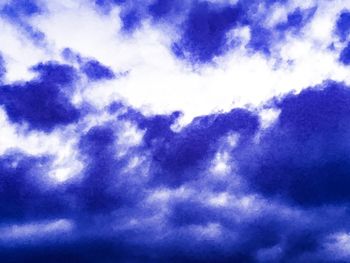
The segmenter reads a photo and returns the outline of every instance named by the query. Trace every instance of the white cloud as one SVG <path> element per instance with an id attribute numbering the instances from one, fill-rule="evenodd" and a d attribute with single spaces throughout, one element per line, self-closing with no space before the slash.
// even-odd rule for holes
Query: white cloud
<path id="1" fill-rule="evenodd" d="M 43 238 L 47 238 L 50 236 L 57 234 L 62 234 L 67 233 L 72 231 L 74 227 L 74 223 L 70 220 L 66 219 L 58 219 L 45 222 L 37 222 L 22 224 L 16 224 L 12 225 L 4 226 L 0 228 L 0 242 L 5 242 L 24 241 L 29 239 L 31 241 L 39 240 Z"/>
<path id="2" fill-rule="evenodd" d="M 208 201 L 210 205 L 220 207 L 225 206 L 229 203 L 230 197 L 228 193 L 224 192 L 222 193 L 221 193 L 211 196 Z"/>
<path id="3" fill-rule="evenodd" d="M 189 228 L 191 232 L 192 230 L 195 237 L 201 240 L 217 240 L 221 238 L 223 233 L 223 229 L 221 225 L 218 223 L 210 223 L 206 225 L 198 225 L 190 226 Z"/>
<path id="4" fill-rule="evenodd" d="M 38 47 L 21 32 L 19 28 L 5 20 L 0 17 L 0 30 L 1 34 L 0 49 L 0 53 L 4 58 L 6 65 L 5 82 L 9 82 L 23 80 L 28 80 L 32 78 L 34 74 L 28 70 L 30 67 L 42 61 L 46 61 L 50 56 L 45 49 Z"/>
<path id="5" fill-rule="evenodd" d="M 228 152 L 218 152 L 215 156 L 215 157 L 210 168 L 210 171 L 213 175 L 218 176 L 224 176 L 229 174 L 232 170 L 230 156 Z"/>
<path id="6" fill-rule="evenodd" d="M 333 234 L 328 237 L 328 239 L 324 245 L 325 249 L 331 254 L 333 259 L 340 260 L 350 260 L 350 234 L 346 232 L 339 232 Z"/>
<path id="7" fill-rule="evenodd" d="M 179 110 L 184 112 L 177 126 L 185 125 L 195 116 L 222 111 L 227 111 L 236 106 L 244 107 L 259 106 L 272 97 L 299 91 L 329 78 L 350 83 L 350 70 L 337 62 L 338 54 L 328 48 L 333 38 L 333 27 L 339 12 L 347 6 L 347 1 L 327 2 L 318 3 L 318 8 L 314 19 L 302 31 L 300 37 L 290 34 L 281 42 L 273 46 L 272 59 L 258 53 L 252 54 L 243 45 L 222 57 L 215 58 L 215 65 L 206 65 L 193 71 L 187 62 L 176 59 L 169 49 L 170 42 L 179 35 L 170 36 L 170 28 L 160 26 L 152 27 L 149 21 L 145 21 L 142 27 L 131 36 L 119 32 L 121 25 L 118 8 L 114 8 L 108 15 L 93 10 L 93 4 L 83 1 L 52 1 L 46 3 L 48 12 L 33 17 L 28 21 L 46 34 L 48 48 L 35 46 L 18 32 L 18 28 L 1 19 L 0 26 L 4 35 L 0 48 L 4 54 L 8 69 L 7 80 L 24 79 L 29 78 L 28 68 L 39 61 L 58 57 L 63 48 L 69 47 L 85 56 L 95 58 L 118 72 L 129 72 L 119 79 L 92 84 L 82 81 L 74 100 L 76 104 L 91 103 L 99 111 L 90 115 L 83 121 L 85 130 L 95 124 L 103 124 L 114 117 L 104 111 L 104 107 L 113 101 L 122 99 L 146 114 L 163 113 Z M 7 135 L 0 138 L 0 154 L 12 147 L 17 147 L 31 154 L 51 153 L 58 157 L 51 174 L 60 178 L 66 178 L 69 174 L 78 172 L 81 166 L 74 149 L 76 142 L 74 132 L 68 132 L 72 127 L 49 134 L 33 132 L 22 133 L 19 126 L 9 124 L 4 113 L 1 111 L 1 133 Z M 143 135 L 134 126 L 125 124 L 119 142 L 126 150 L 131 146 L 139 144 Z M 211 170 L 216 174 L 226 174 L 231 171 L 227 161 L 224 155 L 216 157 Z M 274 110 L 262 110 L 261 114 L 264 129 L 278 117 Z M 239 35 L 244 44 L 248 41 L 250 32 L 248 26 L 229 33 Z M 306 9 L 314 5 L 314 1 L 300 1 L 285 8 L 292 11 L 299 5 Z M 284 19 L 284 11 L 281 6 L 276 6 L 274 12 L 280 13 L 272 24 Z M 75 160 L 72 164 L 69 160 Z"/>
<path id="8" fill-rule="evenodd" d="M 262 129 L 265 129 L 269 127 L 277 120 L 280 113 L 280 110 L 271 108 L 267 109 L 264 109 L 259 112 L 260 116 L 260 120 Z"/>
<path id="9" fill-rule="evenodd" d="M 74 131 L 74 127 L 69 126 L 64 129 L 57 129 L 50 133 L 27 130 L 25 126 L 10 123 L 3 109 L 0 108 L 0 132 L 3 136 L 0 136 L 0 155 L 11 149 L 16 149 L 20 150 L 26 154 L 36 156 L 45 155 L 49 155 L 54 157 L 53 165 L 48 175 L 56 179 L 60 182 L 64 181 L 80 172 L 83 167 L 78 154 L 76 144 L 77 146 L 77 138 Z"/>
<path id="10" fill-rule="evenodd" d="M 291 35 L 273 48 L 273 59 L 259 54 L 252 54 L 243 47 L 231 51 L 223 57 L 217 58 L 215 67 L 208 65 L 193 72 L 186 62 L 176 59 L 170 51 L 171 40 L 179 37 L 166 26 L 151 27 L 149 21 L 145 21 L 142 27 L 131 36 L 118 32 L 121 26 L 118 7 L 108 15 L 96 12 L 91 5 L 84 1 L 76 2 L 68 1 L 64 4 L 56 1 L 49 2 L 48 7 L 49 12 L 32 19 L 32 23 L 46 34 L 48 42 L 56 52 L 68 46 L 86 56 L 93 57 L 117 71 L 130 71 L 127 75 L 117 80 L 90 86 L 82 95 L 82 99 L 100 108 L 114 100 L 122 98 L 145 113 L 168 113 L 175 110 L 185 111 L 184 123 L 188 122 L 195 116 L 221 110 L 228 110 L 235 106 L 259 105 L 274 96 L 278 96 L 291 91 L 299 91 L 303 88 L 317 84 L 328 78 L 349 81 L 349 71 L 337 62 L 337 54 L 328 49 L 332 36 L 332 32 L 335 20 L 340 10 L 346 6 L 345 0 L 334 3 L 317 2 L 318 8 L 314 19 L 303 31 L 301 37 Z M 273 14 L 293 10 L 298 6 L 310 9 L 316 1 L 298 1 L 287 6 L 285 11 L 280 5 L 273 8 Z M 243 39 L 249 38 L 249 28 L 242 28 L 238 33 L 242 34 Z M 276 21 L 283 20 L 285 15 L 277 15 Z"/>

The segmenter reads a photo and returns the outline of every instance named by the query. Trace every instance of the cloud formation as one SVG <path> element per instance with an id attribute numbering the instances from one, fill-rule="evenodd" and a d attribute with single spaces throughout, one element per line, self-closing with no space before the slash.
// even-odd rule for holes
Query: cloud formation
<path id="1" fill-rule="evenodd" d="M 0 255 L 2 262 L 280 262 L 346 262 L 350 261 L 349 244 L 349 174 L 350 88 L 348 68 L 349 60 L 349 14 L 347 1 L 331 4 L 326 1 L 160 1 L 87 1 L 22 1 L 12 0 L 0 4 L 0 29 L 4 32 L 0 47 Z"/>

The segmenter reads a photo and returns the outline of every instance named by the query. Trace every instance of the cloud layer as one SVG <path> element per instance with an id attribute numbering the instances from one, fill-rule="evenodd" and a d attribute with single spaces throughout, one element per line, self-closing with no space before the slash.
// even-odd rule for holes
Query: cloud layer
<path id="1" fill-rule="evenodd" d="M 317 262 L 346 262 L 350 261 L 349 244 L 350 158 L 350 88 L 348 68 L 350 61 L 349 35 L 350 11 L 346 8 L 350 3 L 343 1 L 333 4 L 326 1 L 171 1 L 165 0 L 135 1 L 20 1 L 14 0 L 0 3 L 0 28 L 3 33 L 0 50 L 0 257 L 2 262 Z"/>

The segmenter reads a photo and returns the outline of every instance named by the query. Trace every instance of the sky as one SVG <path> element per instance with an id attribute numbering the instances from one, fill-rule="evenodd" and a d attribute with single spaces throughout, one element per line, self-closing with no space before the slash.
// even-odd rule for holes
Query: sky
<path id="1" fill-rule="evenodd" d="M 350 263 L 350 1 L 344 0 L 83 0 L 0 0 L 0 262 L 145 263 L 149 262 L 172 263 L 280 262 L 291 263 Z"/>

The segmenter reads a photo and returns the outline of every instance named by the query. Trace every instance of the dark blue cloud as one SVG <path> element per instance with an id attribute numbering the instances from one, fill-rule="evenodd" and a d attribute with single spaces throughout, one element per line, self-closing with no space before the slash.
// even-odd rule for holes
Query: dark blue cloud
<path id="1" fill-rule="evenodd" d="M 179 132 L 175 132 L 171 130 L 171 126 L 179 115 L 180 113 L 176 112 L 168 116 L 156 116 L 140 120 L 139 123 L 140 128 L 145 130 L 144 141 L 146 145 L 152 152 L 154 163 L 160 165 L 160 169 L 158 179 L 166 183 L 178 183 L 185 179 L 195 179 L 202 164 L 206 164 L 207 160 L 213 157 L 217 149 L 217 144 L 219 139 L 231 132 L 236 132 L 242 135 L 242 138 L 246 137 L 250 138 L 257 130 L 259 126 L 258 118 L 252 113 L 242 109 L 235 109 L 228 113 L 216 114 L 195 118 L 191 123 Z"/>
<path id="2" fill-rule="evenodd" d="M 20 221 L 31 219 L 51 218 L 61 214 L 66 208 L 65 200 L 66 196 L 60 196 L 64 193 L 55 189 L 50 183 L 46 174 L 47 168 L 50 163 L 50 156 L 35 157 L 30 156 L 14 151 L 1 156 L 0 159 L 0 219 L 1 223 L 7 222 Z"/>
<path id="3" fill-rule="evenodd" d="M 32 16 L 32 15 L 40 13 L 42 11 L 38 3 L 34 0 L 10 0 L 2 7 L 1 12 L 5 15 L 15 19 L 16 18 L 20 18 L 24 16 Z"/>
<path id="4" fill-rule="evenodd" d="M 108 9 L 113 5 L 119 5 L 124 3 L 128 1 L 126 0 L 95 0 L 94 3 L 98 6 L 104 8 L 108 8 Z"/>
<path id="5" fill-rule="evenodd" d="M 252 13 L 257 7 L 246 7 L 250 15 L 246 17 L 248 17 L 246 23 L 250 27 L 251 31 L 251 38 L 248 44 L 248 48 L 250 48 L 254 51 L 261 52 L 266 55 L 270 55 L 271 48 L 274 44 L 284 39 L 286 34 L 289 33 L 298 34 L 303 27 L 311 20 L 317 9 L 317 7 L 310 8 L 306 9 L 297 8 L 291 12 L 287 16 L 287 20 L 279 23 L 271 29 L 263 26 L 263 22 L 262 18 L 269 18 L 269 11 L 264 15 L 255 19 L 251 19 Z"/>
<path id="6" fill-rule="evenodd" d="M 115 77 L 113 71 L 96 60 L 89 60 L 82 65 L 81 70 L 87 75 L 89 79 L 95 81 L 105 79 L 111 79 Z"/>
<path id="7" fill-rule="evenodd" d="M 69 62 L 78 62 L 80 65 L 82 62 L 82 58 L 80 54 L 69 48 L 64 48 L 61 53 L 62 58 Z"/>
<path id="8" fill-rule="evenodd" d="M 62 184 L 54 184 L 54 179 L 49 177 L 49 172 L 52 168 L 53 156 L 45 156 L 34 157 L 14 150 L 5 154 L 0 157 L 0 220 L 9 223 L 18 221 L 22 222 L 47 219 L 66 218 L 72 217 L 78 220 L 83 226 L 88 217 L 100 214 L 108 214 L 112 211 L 126 206 L 131 209 L 140 199 L 143 195 L 143 181 L 139 179 L 136 171 L 123 174 L 123 169 L 127 167 L 129 160 L 134 154 L 117 159 L 116 141 L 117 137 L 114 130 L 105 126 L 97 126 L 91 128 L 87 133 L 82 135 L 79 144 L 79 149 L 83 158 L 84 168 L 80 175 Z M 95 231 L 94 226 L 90 226 L 90 231 Z"/>
<path id="9" fill-rule="evenodd" d="M 82 56 L 77 52 L 76 51 L 69 48 L 64 48 L 61 53 L 62 58 L 66 61 L 70 63 L 78 63 L 80 67 L 80 72 L 86 75 L 88 79 L 88 80 L 92 81 L 109 80 L 115 78 L 116 76 L 112 69 L 111 69 L 97 60 L 95 59 Z"/>
<path id="10" fill-rule="evenodd" d="M 284 38 L 285 34 L 289 32 L 296 34 L 310 21 L 316 11 L 317 7 L 305 9 L 297 8 L 287 15 L 287 21 L 279 23 L 275 28 L 269 28 L 265 26 L 265 19 L 268 19 L 275 3 L 285 4 L 289 1 L 239 1 L 235 4 L 227 2 L 216 3 L 211 1 L 180 1 L 158 0 L 140 4 L 138 2 L 126 1 L 108 1 L 96 1 L 97 5 L 105 10 L 110 10 L 111 6 L 116 5 L 121 9 L 122 30 L 127 33 L 133 33 L 135 29 L 142 25 L 142 21 L 150 19 L 155 24 L 165 24 L 175 29 L 179 35 L 179 40 L 171 44 L 171 48 L 173 52 L 178 58 L 187 60 L 193 64 L 206 63 L 211 62 L 214 57 L 223 55 L 231 49 L 240 44 L 238 39 L 230 39 L 229 43 L 226 35 L 230 30 L 240 26 L 248 26 L 251 32 L 251 39 L 247 47 L 254 52 L 261 52 L 269 56 L 272 45 Z M 266 7 L 266 11 L 261 12 L 262 5 Z"/>
<path id="11" fill-rule="evenodd" d="M 110 11 L 112 6 L 116 5 L 121 8 L 121 12 L 120 16 L 122 21 L 122 30 L 127 33 L 133 33 L 134 30 L 140 26 L 142 21 L 150 18 L 157 22 L 161 21 L 166 23 L 170 22 L 169 18 L 173 15 L 174 16 L 178 16 L 184 11 L 185 2 L 176 0 L 176 1 L 163 0 L 147 1 L 141 2 L 137 1 L 121 0 L 98 0 L 94 2 L 98 7 L 108 12 Z"/>
<path id="12" fill-rule="evenodd" d="M 140 171 L 130 172 L 125 175 L 123 171 L 128 165 L 129 161 L 136 153 L 132 151 L 124 156 L 117 158 L 118 149 L 116 146 L 118 136 L 116 132 L 117 127 L 112 128 L 113 124 L 109 125 L 92 127 L 86 134 L 81 137 L 79 145 L 80 152 L 84 157 L 84 166 L 83 175 L 81 181 L 71 187 L 71 191 L 79 201 L 79 209 L 93 213 L 102 213 L 111 211 L 127 205 L 131 207 L 139 200 L 144 191 L 139 187 L 144 183 L 137 174 Z M 126 179 L 125 176 L 133 177 Z"/>
<path id="13" fill-rule="evenodd" d="M 68 94 L 71 93 L 76 76 L 74 69 L 66 65 L 60 65 L 56 63 L 47 63 L 45 64 L 39 64 L 31 69 L 39 75 L 36 79 L 23 83 L 16 83 L 8 85 L 4 85 L 0 87 L 0 104 L 3 105 L 11 121 L 20 124 L 25 123 L 29 124 L 29 128 L 46 131 L 50 131 L 59 125 L 66 125 L 77 121 L 79 117 L 79 110 L 72 105 L 69 100 Z"/>
<path id="14" fill-rule="evenodd" d="M 121 18 L 123 23 L 122 30 L 126 32 L 131 32 L 140 26 L 142 17 L 138 10 L 134 9 L 130 9 L 132 10 L 128 10 L 122 13 L 121 14 Z"/>
<path id="15" fill-rule="evenodd" d="M 317 7 L 313 7 L 315 8 L 311 8 L 304 10 L 297 8 L 292 12 L 287 15 L 287 21 L 280 23 L 276 25 L 276 29 L 279 30 L 284 31 L 288 30 L 293 32 L 297 31 L 297 32 L 312 18 L 315 13 L 317 9 Z"/>
<path id="16" fill-rule="evenodd" d="M 117 174 L 119 170 L 118 163 L 115 158 L 116 153 L 115 146 L 115 135 L 112 129 L 105 127 L 94 127 L 88 131 L 88 133 L 81 138 L 80 144 L 80 148 L 87 158 L 84 177 L 82 182 L 79 185 L 79 190 L 73 190 L 79 192 L 80 206 L 83 210 L 93 211 L 108 211 L 112 210 L 120 205 L 120 198 L 118 193 L 114 189 L 116 184 Z"/>
<path id="17" fill-rule="evenodd" d="M 39 44 L 43 44 L 45 39 L 45 35 L 40 31 L 31 25 L 26 21 L 28 17 L 40 14 L 43 12 L 42 8 L 37 1 L 33 0 L 11 0 L 1 7 L 0 13 L 2 16 L 20 28 L 23 34 L 26 34 L 34 43 Z"/>
<path id="18" fill-rule="evenodd" d="M 0 54 L 0 84 L 6 72 L 5 62 L 2 56 Z"/>
<path id="19" fill-rule="evenodd" d="M 278 121 L 273 127 L 265 132 L 259 144 L 248 154 L 249 160 L 242 161 L 242 173 L 248 176 L 252 186 L 269 196 L 273 195 L 289 199 L 301 205 L 320 205 L 330 203 L 337 203 L 348 202 L 350 198 L 348 189 L 350 185 L 350 178 L 348 174 L 350 167 L 350 146 L 348 138 L 350 118 L 350 93 L 349 88 L 340 83 L 328 82 L 317 87 L 304 90 L 298 95 L 289 95 L 277 104 L 281 111 Z"/>
<path id="20" fill-rule="evenodd" d="M 336 30 L 335 28 L 336 33 L 339 37 L 341 41 L 345 41 L 348 36 L 350 32 L 350 12 L 347 10 L 343 10 L 340 14 L 336 22 Z"/>
<path id="21" fill-rule="evenodd" d="M 156 0 L 148 7 L 148 11 L 152 17 L 156 20 L 158 20 L 166 17 L 174 13 L 178 13 L 182 11 L 182 7 L 186 5 L 186 3 L 180 1 L 162 0 Z"/>
<path id="22" fill-rule="evenodd" d="M 340 14 L 337 21 L 336 20 L 335 32 L 338 36 L 342 42 L 345 42 L 350 32 L 350 12 L 347 10 L 343 10 Z M 346 45 L 340 53 L 339 57 L 339 61 L 341 62 L 345 65 L 349 65 L 350 63 L 350 43 L 347 43 Z"/>
<path id="23" fill-rule="evenodd" d="M 75 218 L 83 225 L 89 216 L 94 216 L 100 214 L 108 214 L 114 210 L 124 207 L 132 208 L 140 199 L 143 195 L 143 181 L 137 176 L 138 170 L 124 174 L 123 169 L 127 167 L 129 160 L 135 153 L 127 155 L 122 158 L 117 158 L 116 140 L 117 136 L 114 130 L 105 126 L 97 126 L 91 128 L 87 133 L 82 135 L 79 144 L 79 148 L 84 164 L 84 168 L 80 175 L 62 184 L 55 184 L 53 179 L 48 174 L 52 168 L 53 156 L 45 156 L 34 157 L 14 150 L 5 154 L 0 157 L 0 220 L 7 222 L 41 220 L 51 218 Z M 95 231 L 92 225 L 91 231 Z"/>
<path id="24" fill-rule="evenodd" d="M 350 43 L 348 43 L 343 49 L 340 53 L 339 60 L 341 62 L 345 65 L 349 65 L 350 63 Z"/>
<path id="25" fill-rule="evenodd" d="M 222 54 L 226 46 L 224 34 L 235 24 L 237 14 L 236 9 L 228 5 L 218 5 L 204 1 L 194 1 L 190 2 L 161 0 L 156 0 L 140 4 L 130 1 L 114 3 L 120 6 L 122 10 L 121 17 L 123 24 L 122 28 L 125 32 L 132 33 L 136 28 L 141 26 L 143 20 L 150 19 L 155 23 L 164 23 L 173 26 L 184 20 L 182 25 L 176 28 L 181 35 L 181 40 L 173 45 L 173 49 L 176 50 L 175 54 L 182 58 L 185 54 L 190 53 L 190 57 L 185 57 L 191 60 L 195 60 L 194 62 L 209 62 L 213 56 Z M 102 1 L 105 3 L 102 6 L 112 5 L 111 1 Z M 197 49 L 196 45 L 201 45 Z"/>
<path id="26" fill-rule="evenodd" d="M 266 55 L 270 55 L 270 48 L 272 43 L 273 37 L 273 32 L 270 30 L 260 26 L 253 26 L 251 30 L 251 38 L 248 44 L 248 47 L 255 51 L 257 51 L 261 52 Z"/>
<path id="27" fill-rule="evenodd" d="M 172 48 L 174 53 L 179 57 L 190 59 L 193 62 L 207 62 L 212 61 L 213 57 L 222 55 L 236 46 L 235 38 L 232 43 L 227 43 L 226 34 L 232 29 L 239 26 L 248 26 L 251 33 L 251 38 L 247 46 L 254 52 L 261 52 L 269 56 L 272 45 L 283 39 L 286 33 L 291 32 L 296 34 L 311 20 L 317 9 L 317 7 L 306 9 L 297 8 L 287 16 L 287 21 L 279 23 L 276 27 L 272 29 L 264 26 L 264 19 L 268 19 L 270 12 L 272 12 L 272 4 L 275 2 L 287 2 L 285 1 L 263 1 L 267 8 L 266 12 L 258 14 L 262 3 L 261 1 L 240 1 L 235 5 L 225 5 L 206 2 L 195 2 L 192 6 L 181 28 L 182 36 L 181 40 L 173 44 Z"/>
<path id="28" fill-rule="evenodd" d="M 179 258 L 201 262 L 230 262 L 234 259 L 244 262 L 333 262 L 338 253 L 329 254 L 324 251 L 324 240 L 331 234 L 350 227 L 343 220 L 349 216 L 347 211 L 341 216 L 342 212 L 334 210 L 327 211 L 327 207 L 323 207 L 318 210 L 305 210 L 293 215 L 293 206 L 279 207 L 273 208 L 273 201 L 265 204 L 258 213 L 249 219 L 244 219 L 231 209 L 214 207 L 204 202 L 198 196 L 198 199 L 184 200 L 172 202 L 169 220 L 175 229 L 190 227 L 205 227 L 209 224 L 219 224 L 222 230 L 221 241 L 202 241 L 197 244 L 194 240 L 189 243 L 184 235 L 182 242 L 188 246 L 188 251 L 182 248 L 178 254 Z M 263 251 L 270 251 L 263 256 Z"/>
<path id="29" fill-rule="evenodd" d="M 170 198 L 164 218 L 157 216 L 162 211 L 148 206 L 147 194 L 152 193 L 154 185 L 137 177 L 140 171 L 124 172 L 131 158 L 138 155 L 151 157 L 151 170 L 146 173 L 155 174 L 160 182 L 172 186 L 183 184 L 197 191 L 211 189 L 212 182 L 205 182 L 198 174 L 202 162 L 209 162 L 220 145 L 220 138 L 231 132 L 239 133 L 241 138 L 234 153 L 247 156 L 244 152 L 245 146 L 254 152 L 256 145 L 251 140 L 259 129 L 259 121 L 255 114 L 246 110 L 235 109 L 230 112 L 198 117 L 180 131 L 175 133 L 170 127 L 182 113 L 147 117 L 131 109 L 126 114 L 115 121 L 91 128 L 82 134 L 78 146 L 85 167 L 80 175 L 64 184 L 52 185 L 47 180 L 47 169 L 52 160 L 50 156 L 34 157 L 15 152 L 4 155 L 0 160 L 0 191 L 1 219 L 8 224 L 19 221 L 26 222 L 35 220 L 65 218 L 73 220 L 75 227 L 71 234 L 45 238 L 41 241 L 20 243 L 9 246 L 0 242 L 0 255 L 3 262 L 25 261 L 30 262 L 59 262 L 63 260 L 80 262 L 265 262 L 257 259 L 258 251 L 280 246 L 281 250 L 275 262 L 313 262 L 309 254 L 315 253 L 321 248 L 324 237 L 345 225 L 328 218 L 313 222 L 313 226 L 305 225 L 303 216 L 296 220 L 269 207 L 255 208 L 252 217 L 242 217 L 229 207 L 213 207 L 199 196 L 190 198 L 183 194 L 179 200 Z M 288 152 L 280 150 L 290 144 L 295 145 L 299 139 L 304 140 L 295 146 L 299 147 L 316 133 L 326 133 L 325 139 L 329 139 L 333 129 L 342 134 L 342 126 L 329 122 L 331 118 L 339 121 L 338 115 L 347 120 L 348 91 L 342 85 L 331 83 L 327 88 L 311 89 L 299 95 L 292 95 L 276 103 L 283 110 L 278 123 L 263 135 L 259 154 L 250 155 L 267 165 L 276 166 L 284 162 L 282 157 L 288 156 Z M 119 122 L 125 120 L 134 122 L 145 132 L 144 145 L 138 146 L 119 158 L 117 141 L 120 133 Z M 205 229 L 209 224 L 218 224 L 221 229 L 220 239 L 204 238 L 201 233 L 190 233 L 197 227 Z M 247 166 L 253 166 L 255 172 L 259 170 L 254 158 L 248 160 L 236 157 L 238 161 L 247 161 Z M 279 133 L 285 133 L 285 137 L 271 146 Z M 283 180 L 275 185 L 277 193 L 285 184 Z M 241 191 L 223 188 L 234 196 Z M 306 154 L 299 157 L 299 161 L 308 157 L 310 150 L 305 150 Z M 127 221 L 128 228 L 116 232 Z M 186 170 L 192 171 L 187 178 L 182 177 Z M 281 158 L 273 159 L 275 152 L 282 154 Z M 134 220 L 142 223 L 137 226 L 128 223 Z M 261 173 L 262 180 L 272 175 Z M 324 106 L 319 112 L 315 110 L 315 106 Z M 256 195 L 254 188 L 245 190 Z M 159 226 L 164 236 L 159 239 Z M 118 109 L 125 106 L 116 103 Z M 244 173 L 244 179 L 252 174 Z M 293 187 L 300 187 L 297 182 Z M 153 215 L 156 219 L 148 220 Z"/>
<path id="30" fill-rule="evenodd" d="M 308 261 L 313 258 L 307 255 L 318 251 L 322 245 L 321 239 L 330 232 L 330 229 L 326 230 L 319 226 L 323 223 L 316 221 L 313 226 L 304 225 L 302 219 L 294 221 L 270 212 L 263 211 L 252 220 L 237 223 L 232 216 L 233 212 L 224 208 L 214 208 L 204 203 L 196 201 L 187 200 L 185 201 L 175 202 L 171 208 L 170 221 L 176 228 L 181 227 L 204 227 L 211 223 L 213 224 L 218 223 L 223 229 L 222 243 L 200 241 L 198 245 L 194 242 L 188 242 L 185 238 L 181 241 L 188 244 L 189 252 L 182 248 L 178 254 L 179 262 L 185 261 L 204 262 L 231 262 L 236 260 L 244 262 L 304 262 L 297 259 L 306 257 Z M 264 260 L 258 256 L 260 250 L 268 250 L 275 247 L 280 248 L 276 250 L 277 255 L 270 255 L 270 259 Z M 240 237 L 237 239 L 231 237 L 231 235 Z"/>
<path id="31" fill-rule="evenodd" d="M 223 7 L 205 2 L 201 2 L 193 6 L 186 20 L 183 25 L 183 33 L 180 41 L 174 44 L 177 50 L 178 55 L 180 51 L 185 57 L 188 52 L 190 55 L 190 59 L 196 62 L 208 62 L 215 56 L 225 53 L 227 47 L 226 34 L 229 30 L 238 25 L 244 12 L 237 6 L 227 6 Z"/>

